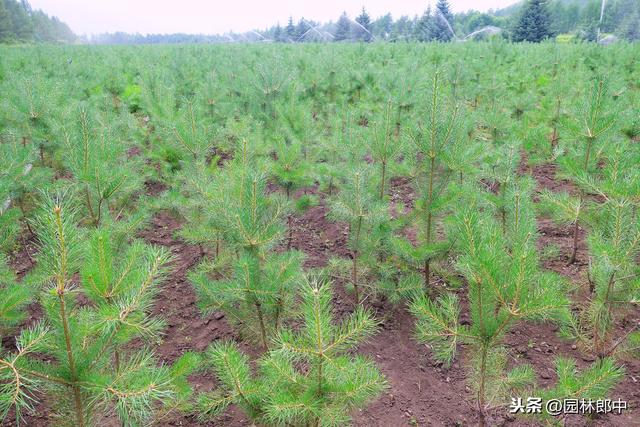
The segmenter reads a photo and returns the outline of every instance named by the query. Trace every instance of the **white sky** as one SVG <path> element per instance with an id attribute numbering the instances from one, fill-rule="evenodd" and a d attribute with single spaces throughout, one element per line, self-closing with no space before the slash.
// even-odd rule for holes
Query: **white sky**
<path id="1" fill-rule="evenodd" d="M 364 5 L 372 19 L 390 12 L 395 19 L 403 15 L 411 16 L 423 13 L 430 0 L 318 0 L 313 1 L 303 0 L 123 0 L 29 0 L 33 9 L 41 9 L 47 14 L 56 16 L 67 23 L 76 34 L 96 34 L 106 32 L 123 31 L 133 33 L 203 33 L 210 34 L 227 32 L 231 30 L 239 32 L 255 29 L 262 29 L 278 22 L 282 25 L 286 24 L 289 16 L 293 17 L 296 23 L 301 16 L 323 22 L 331 20 L 336 21 L 344 9 L 353 19 Z M 454 12 L 466 11 L 472 9 L 483 11 L 503 7 L 517 2 L 517 0 L 448 0 Z M 435 6 L 436 0 L 430 1 Z"/>

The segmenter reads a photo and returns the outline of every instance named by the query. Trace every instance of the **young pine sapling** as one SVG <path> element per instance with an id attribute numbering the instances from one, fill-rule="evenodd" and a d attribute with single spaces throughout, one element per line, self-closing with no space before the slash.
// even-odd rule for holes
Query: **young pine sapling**
<path id="1" fill-rule="evenodd" d="M 387 228 L 385 224 L 389 222 L 388 206 L 376 196 L 370 186 L 370 170 L 366 168 L 360 168 L 353 171 L 347 176 L 346 181 L 342 187 L 340 192 L 331 203 L 330 217 L 335 220 L 344 221 L 349 225 L 349 247 L 351 251 L 351 282 L 355 294 L 356 304 L 360 304 L 361 298 L 360 284 L 358 278 L 359 267 L 358 262 L 362 255 L 375 258 L 375 254 L 381 235 L 385 233 Z"/>
<path id="2" fill-rule="evenodd" d="M 270 252 L 282 238 L 284 229 L 282 221 L 284 203 L 275 195 L 266 195 L 266 179 L 262 173 L 248 166 L 245 160 L 239 159 L 218 173 L 214 192 L 217 196 L 209 199 L 208 210 L 214 220 L 215 230 L 221 230 L 226 244 L 237 253 L 230 276 L 217 281 L 206 272 L 196 272 L 191 277 L 199 295 L 201 307 L 206 311 L 222 309 L 251 335 L 258 337 L 263 347 L 268 350 L 269 336 L 280 327 L 290 314 L 291 306 L 301 271 L 302 255 L 291 250 L 277 255 Z"/>
<path id="3" fill-rule="evenodd" d="M 505 335 L 519 320 L 541 320 L 567 317 L 568 301 L 556 277 L 540 269 L 535 246 L 536 222 L 531 210 L 530 193 L 525 187 L 514 186 L 509 196 L 511 203 L 507 216 L 508 220 L 507 235 L 503 235 L 498 221 L 488 212 L 479 212 L 477 206 L 469 207 L 456 216 L 455 231 L 459 246 L 458 268 L 468 282 L 468 296 L 470 304 L 471 324 L 467 326 L 459 323 L 460 305 L 456 294 L 446 294 L 433 301 L 425 295 L 415 298 L 410 307 L 416 318 L 416 335 L 418 340 L 430 344 L 434 358 L 448 364 L 454 359 L 459 342 L 470 345 L 472 355 L 470 360 L 471 386 L 475 389 L 480 426 L 485 426 L 487 410 L 503 404 L 510 393 L 531 385 L 535 377 L 530 366 L 524 364 L 507 371 L 507 350 L 503 343 Z"/>
<path id="4" fill-rule="evenodd" d="M 37 268 L 46 273 L 51 282 L 44 290 L 40 301 L 44 310 L 44 319 L 32 327 L 25 328 L 16 340 L 16 350 L 4 351 L 0 359 L 0 377 L 2 382 L 0 412 L 4 419 L 12 407 L 19 422 L 24 409 L 31 411 L 42 394 L 52 397 L 52 405 L 61 417 L 69 417 L 74 425 L 83 426 L 98 423 L 106 415 L 115 414 L 123 425 L 140 425 L 149 422 L 158 406 L 171 401 L 176 395 L 176 384 L 182 383 L 189 370 L 175 371 L 164 365 L 159 365 L 148 350 L 137 350 L 128 345 L 134 338 L 157 339 L 163 323 L 150 315 L 150 309 L 159 284 L 166 275 L 169 257 L 166 251 L 139 244 L 118 247 L 125 260 L 118 263 L 112 253 L 108 231 L 98 229 L 91 238 L 91 243 L 87 248 L 82 230 L 76 228 L 77 215 L 70 206 L 58 200 L 47 200 L 36 222 L 40 244 Z M 81 304 L 77 299 L 81 294 L 90 300 L 90 304 Z M 80 285 L 76 284 L 74 275 L 82 270 Z"/>
<path id="5" fill-rule="evenodd" d="M 334 324 L 332 317 L 331 300 L 332 294 L 329 286 L 311 282 L 303 288 L 302 319 L 304 323 L 299 332 L 284 329 L 275 337 L 272 350 L 258 361 L 258 375 L 252 376 L 248 358 L 231 343 L 215 343 L 208 353 L 213 368 L 222 386 L 212 393 L 202 395 L 199 406 L 206 414 L 219 415 L 232 403 L 241 407 L 254 422 L 269 426 L 291 425 L 308 427 L 329 426 L 342 426 L 349 423 L 351 410 L 362 407 L 381 393 L 387 387 L 384 378 L 372 361 L 365 357 L 349 355 L 350 350 L 368 339 L 376 332 L 377 324 L 371 314 L 360 307 L 339 325 Z"/>
<path id="6" fill-rule="evenodd" d="M 616 121 L 616 105 L 610 101 L 606 82 L 600 79 L 593 82 L 593 86 L 586 101 L 575 113 L 573 118 L 566 123 L 566 128 L 576 139 L 577 143 L 573 145 L 565 144 L 563 148 L 565 153 L 559 157 L 558 162 L 564 176 L 572 180 L 593 172 L 607 141 L 605 137 L 613 127 Z M 578 195 L 573 197 L 578 199 L 572 201 L 562 195 L 563 200 L 574 207 L 573 230 L 574 245 L 569 261 L 570 265 L 576 262 L 577 257 L 580 217 L 580 210 L 584 204 L 585 194 L 581 188 Z M 562 200 L 558 200 L 559 204 L 568 205 Z"/>
<path id="7" fill-rule="evenodd" d="M 441 98 L 441 91 L 438 71 L 434 75 L 429 105 L 427 109 L 427 117 L 423 125 L 418 125 L 418 131 L 413 133 L 412 138 L 416 146 L 418 156 L 422 157 L 422 169 L 420 175 L 425 179 L 418 179 L 420 197 L 416 202 L 416 211 L 421 212 L 422 220 L 422 233 L 425 250 L 424 268 L 425 288 L 429 287 L 432 260 L 443 253 L 442 249 L 448 247 L 440 243 L 436 234 L 436 224 L 438 215 L 443 213 L 452 198 L 450 185 L 453 172 L 447 165 L 446 161 L 448 152 L 452 150 L 452 146 L 462 143 L 459 134 L 459 105 L 446 105 Z"/>

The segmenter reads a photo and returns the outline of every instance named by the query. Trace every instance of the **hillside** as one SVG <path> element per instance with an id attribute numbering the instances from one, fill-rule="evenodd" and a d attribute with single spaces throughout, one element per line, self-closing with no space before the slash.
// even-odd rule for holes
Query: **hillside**
<path id="1" fill-rule="evenodd" d="M 17 0 L 0 0 L 0 43 L 43 42 L 69 43 L 75 41 L 77 37 L 71 30 L 69 26 L 54 16 L 49 16 L 44 12 L 40 10 L 33 11 L 27 0 L 15 1 Z"/>

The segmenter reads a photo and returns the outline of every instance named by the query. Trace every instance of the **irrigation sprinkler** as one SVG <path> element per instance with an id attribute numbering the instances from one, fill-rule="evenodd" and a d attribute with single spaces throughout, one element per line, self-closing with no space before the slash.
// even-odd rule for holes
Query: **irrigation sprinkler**
<path id="1" fill-rule="evenodd" d="M 297 38 L 296 42 L 297 42 L 303 39 L 308 33 L 312 32 L 312 31 L 316 33 L 321 37 L 326 40 L 329 35 L 331 39 L 334 36 L 326 32 L 322 33 L 316 28 L 320 27 L 320 25 L 316 26 L 311 25 L 310 23 L 303 18 L 300 20 L 310 28 L 299 37 Z"/>
<path id="2" fill-rule="evenodd" d="M 372 40 L 376 40 L 376 38 L 368 29 L 358 22 L 352 19 L 347 17 L 348 20 L 349 18 L 349 21 L 355 24 L 368 33 L 372 38 Z"/>
<path id="3" fill-rule="evenodd" d="M 503 30 L 498 27 L 492 26 L 487 26 L 477 30 L 476 30 L 462 38 L 460 41 L 466 41 L 471 38 L 479 34 L 485 33 L 489 33 L 491 35 L 497 34 L 501 32 Z"/>
<path id="4" fill-rule="evenodd" d="M 436 8 L 436 16 L 438 16 L 446 25 L 455 40 L 459 40 L 459 39 L 456 35 L 452 27 L 449 22 L 440 9 Z"/>
<path id="5" fill-rule="evenodd" d="M 606 7 L 606 0 L 602 0 L 601 4 L 601 8 L 599 22 L 597 32 L 596 42 L 600 40 L 601 27 L 603 19 L 605 7 Z"/>

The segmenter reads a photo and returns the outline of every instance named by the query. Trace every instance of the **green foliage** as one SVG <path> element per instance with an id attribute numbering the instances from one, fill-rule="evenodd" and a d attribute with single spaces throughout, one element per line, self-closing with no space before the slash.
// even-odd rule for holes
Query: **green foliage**
<path id="1" fill-rule="evenodd" d="M 32 11 L 27 1 L 3 0 L 0 3 L 0 43 L 28 42 L 32 41 L 41 42 L 70 42 L 75 41 L 76 37 L 67 25 L 59 20 L 55 17 L 50 17 L 40 10 Z"/>
<path id="2" fill-rule="evenodd" d="M 452 29 L 454 24 L 454 17 L 450 10 L 450 8 L 448 0 L 438 0 L 435 6 L 433 21 L 433 30 L 432 34 L 433 40 L 444 42 L 452 40 L 455 36 Z"/>
<path id="3" fill-rule="evenodd" d="M 469 384 L 477 389 L 479 413 L 483 420 L 485 410 L 504 401 L 510 391 L 517 390 L 532 383 L 533 375 L 530 367 L 521 366 L 507 372 L 506 365 L 507 358 L 503 340 L 505 335 L 518 321 L 525 320 L 537 321 L 548 320 L 566 321 L 569 317 L 568 302 L 561 284 L 557 277 L 540 269 L 535 246 L 535 218 L 531 213 L 530 191 L 526 184 L 516 184 L 510 197 L 505 236 L 494 216 L 487 212 L 479 213 L 476 206 L 471 206 L 457 215 L 454 225 L 459 247 L 458 269 L 468 281 L 468 295 L 470 306 L 471 326 L 461 325 L 459 321 L 460 310 L 458 297 L 452 294 L 444 295 L 434 302 L 425 296 L 416 297 L 409 308 L 416 317 L 416 338 L 431 345 L 434 359 L 450 364 L 456 353 L 458 345 L 463 342 L 471 346 L 472 355 L 470 367 L 472 378 Z"/>
<path id="4" fill-rule="evenodd" d="M 0 255 L 0 291 L 3 297 L 0 303 L 0 333 L 4 336 L 4 330 L 9 327 L 13 327 L 23 320 L 25 316 L 25 308 L 32 300 L 33 296 L 33 292 L 27 285 L 16 282 L 16 279 L 6 262 L 4 255 Z"/>
<path id="5" fill-rule="evenodd" d="M 640 334 L 628 316 L 638 301 L 637 239 L 638 177 L 637 111 L 639 70 L 635 46 L 623 42 L 606 48 L 584 43 L 509 44 L 498 40 L 470 42 L 446 45 L 407 43 L 283 45 L 277 43 L 122 47 L 28 46 L 0 48 L 0 203 L 0 250 L 16 271 L 1 275 L 3 340 L 0 387 L 4 411 L 16 401 L 25 411 L 44 398 L 48 410 L 78 425 L 74 389 L 78 389 L 85 424 L 111 422 L 130 424 L 164 423 L 167 412 L 192 407 L 190 374 L 201 365 L 199 355 L 189 353 L 170 367 L 151 356 L 165 329 L 171 332 L 161 349 L 175 348 L 176 332 L 151 314 L 160 276 L 139 298 L 135 296 L 153 268 L 154 256 L 168 253 L 137 241 L 136 234 L 179 252 L 179 270 L 188 269 L 183 286 L 195 284 L 203 311 L 223 311 L 211 322 L 228 322 L 249 356 L 244 393 L 265 382 L 250 407 L 219 381 L 221 404 L 232 400 L 260 424 L 315 424 L 312 413 L 262 405 L 278 383 L 278 401 L 315 405 L 322 388 L 332 400 L 350 403 L 329 389 L 352 377 L 323 366 L 324 387 L 317 387 L 315 357 L 281 352 L 282 343 L 310 345 L 297 331 L 310 329 L 294 317 L 301 311 L 302 254 L 285 250 L 294 246 L 310 253 L 305 268 L 319 267 L 340 286 L 358 285 L 360 307 L 374 306 L 389 323 L 408 319 L 395 304 L 415 300 L 418 335 L 444 363 L 452 362 L 463 344 L 471 394 L 482 396 L 481 413 L 502 405 L 511 392 L 530 388 L 532 369 L 511 358 L 504 335 L 522 321 L 561 318 L 562 332 L 570 335 L 582 351 L 618 366 L 637 356 Z M 547 250 L 550 240 L 565 248 L 571 244 L 561 229 L 537 243 L 535 217 L 547 213 L 564 227 L 579 224 L 580 262 L 566 270 L 580 277 L 569 290 L 562 279 L 541 269 L 541 264 L 556 269 L 570 255 Z M 48 189 L 68 191 L 61 212 L 68 256 L 62 269 L 61 257 L 33 246 L 60 248 L 55 215 L 32 221 L 34 208 Z M 413 18 L 386 19 L 370 25 L 377 39 L 410 40 L 417 32 Z M 511 16 L 455 15 L 454 29 L 459 36 L 489 24 L 509 28 Z M 116 384 L 119 391 L 140 391 L 148 378 L 159 386 L 152 395 L 115 397 L 104 385 Z M 42 329 L 24 327 L 25 304 L 42 307 Z M 323 424 L 346 424 L 347 410 L 330 403 Z M 270 378 L 254 358 L 262 349 L 269 346 Z M 15 337 L 22 346 L 35 338 L 37 349 L 16 358 Z M 160 208 L 148 230 L 137 234 L 142 222 Z M 18 368 L 22 389 L 16 395 L 14 366 Z M 295 38 L 309 26 L 292 24 Z M 352 361 L 351 350 L 331 357 Z M 67 341 L 74 361 L 75 376 L 71 374 Z M 618 17 L 602 27 L 610 32 Z M 424 272 L 431 283 L 425 296 Z M 547 218 L 538 224 L 548 234 Z M 540 198 L 539 211 L 529 201 Z M 369 378 L 364 366 L 357 375 Z M 357 33 L 351 21 L 349 38 Z"/>
<path id="6" fill-rule="evenodd" d="M 552 36 L 550 18 L 546 0 L 527 0 L 520 17 L 518 23 L 513 31 L 513 40 L 517 42 L 522 42 L 524 41 L 538 43 Z"/>
<path id="7" fill-rule="evenodd" d="M 387 181 L 390 168 L 397 159 L 398 155 L 403 152 L 403 142 L 399 137 L 397 123 L 394 127 L 392 121 L 393 104 L 391 100 L 388 100 L 384 114 L 384 119 L 377 123 L 372 128 L 372 136 L 369 140 L 371 155 L 375 163 L 379 165 L 380 171 L 379 182 L 379 198 L 384 198 Z"/>
<path id="8" fill-rule="evenodd" d="M 205 172 L 200 176 L 210 181 L 190 181 L 199 198 L 198 205 L 209 219 L 193 231 L 197 233 L 217 233 L 229 248 L 236 252 L 236 258 L 232 263 L 232 271 L 221 280 L 214 279 L 206 269 L 193 274 L 191 278 L 199 295 L 200 305 L 206 312 L 222 310 L 252 338 L 259 338 L 263 347 L 268 349 L 268 339 L 290 316 L 296 289 L 300 282 L 302 254 L 292 251 L 276 254 L 271 251 L 283 236 L 282 218 L 284 210 L 283 200 L 265 194 L 266 180 L 258 168 L 249 168 L 247 159 L 239 159 L 223 171 L 218 171 L 211 175 Z"/>
<path id="9" fill-rule="evenodd" d="M 294 191 L 306 185 L 311 184 L 308 174 L 310 165 L 305 161 L 300 144 L 283 144 L 277 146 L 271 172 L 279 185 L 284 188 L 288 200 L 292 197 Z"/>
<path id="10" fill-rule="evenodd" d="M 152 418 L 158 404 L 167 403 L 177 396 L 175 384 L 181 378 L 167 366 L 159 365 L 149 349 L 135 349 L 128 344 L 136 337 L 151 342 L 159 336 L 163 323 L 149 314 L 159 284 L 167 274 L 166 266 L 170 259 L 167 251 L 135 243 L 130 246 L 123 241 L 115 247 L 108 230 L 99 229 L 92 232 L 87 246 L 84 233 L 76 227 L 77 214 L 63 199 L 47 199 L 36 222 L 41 245 L 38 257 L 39 266 L 47 273 L 47 283 L 40 298 L 45 313 L 42 321 L 23 330 L 18 338 L 15 351 L 4 351 L 0 359 L 0 377 L 4 385 L 0 390 L 0 413 L 4 419 L 12 407 L 19 423 L 24 410 L 31 411 L 41 395 L 55 396 L 55 410 L 63 417 L 74 420 L 75 425 L 92 424 L 106 414 L 114 413 L 123 425 L 144 425 Z M 117 262 L 113 254 L 116 249 L 126 254 L 123 262 Z M 80 293 L 89 299 L 92 305 L 80 305 L 78 299 Z M 80 286 L 74 285 L 72 277 L 81 271 Z"/>
<path id="11" fill-rule="evenodd" d="M 65 143 L 66 153 L 63 162 L 77 181 L 72 181 L 70 186 L 76 193 L 76 197 L 82 202 L 84 209 L 83 215 L 88 223 L 97 226 L 106 221 L 119 220 L 131 207 L 128 202 L 141 183 L 139 159 L 128 158 L 127 151 L 126 136 L 128 132 L 127 123 L 122 119 L 107 117 L 102 117 L 83 107 L 69 110 L 68 115 L 60 126 L 60 137 Z M 116 122 L 109 123 L 108 119 L 112 119 Z"/>
<path id="12" fill-rule="evenodd" d="M 295 306 L 296 289 L 300 287 L 302 254 L 293 250 L 280 254 L 269 254 L 263 257 L 258 257 L 251 253 L 246 253 L 233 263 L 233 273 L 231 277 L 221 280 L 212 280 L 206 272 L 195 273 L 190 277 L 198 293 L 200 306 L 207 314 L 222 309 L 235 324 L 239 325 L 249 338 L 259 338 L 263 347 L 268 348 L 268 338 L 278 331 L 282 324 L 290 318 Z"/>
<path id="13" fill-rule="evenodd" d="M 360 285 L 358 279 L 358 260 L 364 255 L 370 262 L 375 263 L 375 258 L 381 248 L 380 246 L 383 240 L 384 236 L 388 235 L 388 226 L 389 218 L 387 206 L 376 196 L 370 187 L 370 168 L 357 168 L 347 176 L 347 180 L 341 188 L 340 192 L 331 204 L 330 218 L 346 222 L 349 226 L 349 239 L 348 243 L 352 253 L 352 264 L 351 283 L 355 291 L 356 303 L 360 303 Z"/>
<path id="14" fill-rule="evenodd" d="M 593 228 L 587 239 L 592 261 L 589 270 L 590 289 L 592 297 L 586 309 L 573 324 L 573 335 L 591 352 L 602 358 L 614 354 L 620 356 L 626 352 L 635 353 L 639 348 L 634 341 L 637 325 L 633 325 L 629 330 L 620 336 L 614 333 L 615 321 L 621 311 L 634 304 L 640 294 L 640 282 L 636 279 L 640 273 L 636 260 L 640 250 L 640 223 L 637 216 L 637 208 L 626 198 L 613 198 L 602 204 L 594 215 Z"/>
<path id="15" fill-rule="evenodd" d="M 418 245 L 421 249 L 414 255 L 421 255 L 421 262 L 424 266 L 424 286 L 429 289 L 431 263 L 433 259 L 444 256 L 449 246 L 445 239 L 440 238 L 437 233 L 438 224 L 449 211 L 450 205 L 460 188 L 452 185 L 452 170 L 460 171 L 466 159 L 459 158 L 458 146 L 463 144 L 459 119 L 460 106 L 453 100 L 446 99 L 442 94 L 440 79 L 440 71 L 436 71 L 434 76 L 424 121 L 420 121 L 411 136 L 417 151 L 416 156 L 422 157 L 416 182 L 419 195 L 414 211 L 410 215 L 410 221 L 420 225 Z M 397 245 L 398 249 L 409 248 L 405 245 Z M 407 257 L 406 251 L 400 256 Z"/>
<path id="16" fill-rule="evenodd" d="M 349 422 L 349 411 L 361 407 L 383 391 L 386 386 L 384 379 L 373 362 L 363 356 L 349 356 L 347 352 L 373 335 L 376 329 L 376 323 L 368 312 L 359 307 L 351 316 L 338 325 L 334 324 L 331 313 L 331 292 L 329 286 L 311 282 L 303 290 L 302 319 L 304 324 L 299 332 L 284 329 L 276 336 L 272 350 L 258 361 L 259 372 L 256 377 L 251 374 L 248 358 L 240 352 L 234 344 L 222 342 L 214 344 L 207 355 L 222 386 L 213 393 L 202 395 L 199 406 L 209 415 L 219 415 L 232 403 L 239 405 L 251 419 L 264 425 L 337 426 L 344 425 Z"/>
<path id="17" fill-rule="evenodd" d="M 47 182 L 50 178 L 50 173 L 46 168 L 34 165 L 37 161 L 37 148 L 32 144 L 24 144 L 9 135 L 2 135 L 0 141 L 0 192 L 0 242 L 0 250 L 5 251 L 13 248 L 17 236 L 21 229 L 20 220 L 24 220 L 26 215 L 29 215 L 37 199 L 37 189 L 44 189 L 48 184 Z"/>
<path id="18" fill-rule="evenodd" d="M 527 0 L 517 24 L 513 31 L 513 40 L 517 42 L 540 42 L 554 35 L 553 34 L 550 26 L 551 22 L 546 0 Z"/>
<path id="19" fill-rule="evenodd" d="M 556 375 L 558 379 L 556 385 L 550 388 L 537 390 L 532 393 L 546 401 L 553 399 L 564 400 L 562 399 L 593 400 L 604 399 L 608 397 L 615 386 L 622 380 L 625 371 L 623 367 L 617 366 L 612 358 L 600 359 L 581 371 L 577 369 L 575 360 L 568 358 L 560 357 L 555 360 Z M 543 406 L 543 412 L 537 417 L 551 421 L 552 417 Z"/>
<path id="20" fill-rule="evenodd" d="M 182 106 L 167 126 L 166 132 L 167 138 L 171 142 L 172 146 L 180 155 L 180 159 L 184 161 L 187 158 L 193 158 L 193 160 L 202 160 L 212 147 L 211 130 L 206 121 L 198 119 L 203 113 L 204 106 L 198 104 L 190 100 L 184 100 Z"/>

